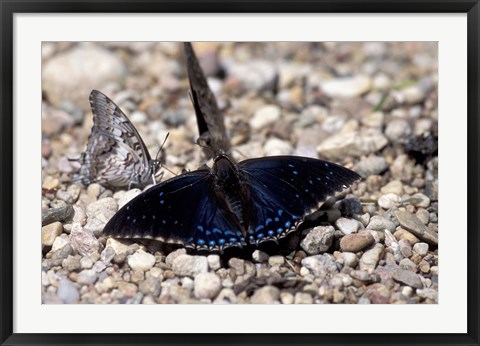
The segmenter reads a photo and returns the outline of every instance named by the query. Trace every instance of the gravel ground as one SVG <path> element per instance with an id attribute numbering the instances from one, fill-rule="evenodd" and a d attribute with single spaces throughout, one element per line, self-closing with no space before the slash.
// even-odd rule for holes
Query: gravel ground
<path id="1" fill-rule="evenodd" d="M 87 187 L 71 182 L 80 166 L 67 158 L 77 158 L 84 149 L 92 123 L 88 95 L 92 89 L 100 90 L 114 100 L 133 122 L 153 156 L 169 130 L 170 134 L 166 147 L 165 165 L 174 172 L 198 169 L 203 163 L 202 151 L 194 144 L 197 134 L 194 111 L 187 93 L 188 83 L 182 55 L 183 47 L 176 43 L 67 43 L 43 44 L 42 165 L 42 303 L 280 303 L 284 304 L 339 303 L 438 303 L 438 267 L 437 82 L 437 44 L 424 42 L 394 43 L 196 43 L 194 47 L 224 114 L 236 159 L 283 154 L 307 156 L 335 161 L 361 174 L 363 179 L 352 186 L 349 197 L 360 198 L 363 210 L 352 217 L 341 217 L 329 225 L 323 225 L 304 232 L 296 250 L 285 255 L 270 254 L 257 250 L 245 258 L 222 259 L 218 255 L 200 256 L 188 255 L 184 249 L 168 249 L 156 242 L 122 241 L 101 236 L 104 225 L 122 205 L 141 192 L 137 189 L 113 191 L 94 183 Z M 164 180 L 174 175 L 164 170 Z"/>

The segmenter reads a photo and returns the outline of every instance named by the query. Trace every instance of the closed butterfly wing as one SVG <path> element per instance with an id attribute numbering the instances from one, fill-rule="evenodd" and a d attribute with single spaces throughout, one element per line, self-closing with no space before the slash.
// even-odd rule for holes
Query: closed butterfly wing
<path id="1" fill-rule="evenodd" d="M 185 41 L 184 47 L 187 65 L 187 69 L 190 85 L 192 100 L 196 115 L 199 134 L 198 143 L 213 150 L 205 151 L 210 157 L 220 149 L 227 153 L 230 148 L 229 141 L 226 132 L 223 115 L 219 109 L 214 95 L 209 87 L 205 76 L 194 52 L 191 43 Z"/>
<path id="2" fill-rule="evenodd" d="M 361 176 L 346 168 L 333 163 L 309 158 L 289 156 L 277 156 L 247 160 L 238 164 L 241 174 L 248 183 L 250 187 L 252 206 L 250 210 L 250 215 L 248 235 L 248 241 L 255 244 L 270 239 L 280 239 L 296 228 L 303 218 L 317 209 L 323 201 L 346 188 Z"/>
<path id="3" fill-rule="evenodd" d="M 153 239 L 168 243 L 179 244 L 195 250 L 220 251 L 231 246 L 240 247 L 247 244 L 241 233 L 238 219 L 225 208 L 224 201 L 218 199 L 215 191 L 214 176 L 210 174 L 210 170 L 200 170 L 187 173 L 156 185 L 138 196 L 121 208 L 105 226 L 103 233 L 118 238 L 140 238 Z"/>
<path id="4" fill-rule="evenodd" d="M 83 156 L 81 173 L 84 183 L 88 184 L 96 182 L 118 188 L 133 185 L 143 187 L 152 181 L 152 176 L 158 169 L 159 164 L 156 160 L 152 160 L 142 139 L 134 126 L 127 117 L 116 104 L 101 92 L 93 90 L 90 95 L 90 102 L 93 114 L 93 127 L 87 143 L 87 149 Z"/>

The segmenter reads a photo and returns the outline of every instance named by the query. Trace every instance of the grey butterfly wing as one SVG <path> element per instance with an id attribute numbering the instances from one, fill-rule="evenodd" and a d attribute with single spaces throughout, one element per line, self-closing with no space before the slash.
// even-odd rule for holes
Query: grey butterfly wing
<path id="1" fill-rule="evenodd" d="M 86 183 L 96 182 L 114 187 L 123 187 L 133 185 L 142 187 L 151 182 L 151 174 L 149 166 L 151 158 L 145 145 L 137 130 L 127 117 L 115 103 L 105 95 L 97 90 L 93 90 L 90 95 L 90 102 L 93 115 L 93 127 L 87 143 L 87 151 L 83 154 L 82 167 L 80 173 Z"/>
<path id="2" fill-rule="evenodd" d="M 191 43 L 185 41 L 184 46 L 191 92 L 192 100 L 195 110 L 199 132 L 199 144 L 210 147 L 215 152 L 220 149 L 226 152 L 230 149 L 229 141 L 226 132 L 223 115 L 218 107 L 216 99 L 208 84 L 205 76 L 192 47 Z M 213 153 L 207 153 L 211 157 Z"/>

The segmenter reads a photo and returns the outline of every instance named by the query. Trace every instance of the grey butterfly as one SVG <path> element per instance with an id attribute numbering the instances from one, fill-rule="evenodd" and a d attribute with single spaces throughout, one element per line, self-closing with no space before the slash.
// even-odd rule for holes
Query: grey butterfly
<path id="1" fill-rule="evenodd" d="M 129 187 L 127 188 L 137 187 L 142 188 L 151 183 L 155 184 L 157 174 L 161 166 L 160 158 L 162 151 L 163 143 L 154 160 L 151 158 L 147 148 L 135 127 L 117 105 L 105 95 L 97 90 L 93 90 L 90 95 L 90 103 L 93 115 L 93 126 L 88 141 L 86 150 L 79 161 L 82 165 L 80 172 L 81 180 L 86 186 L 94 182 L 116 188 Z"/>
<path id="2" fill-rule="evenodd" d="M 184 42 L 184 48 L 188 74 L 190 85 L 190 92 L 196 115 L 199 132 L 198 144 L 207 149 L 205 152 L 208 157 L 213 157 L 215 153 L 221 150 L 225 152 L 229 152 L 230 146 L 224 123 L 223 115 L 218 106 L 214 95 L 209 87 L 205 76 L 194 52 L 190 42 Z"/>

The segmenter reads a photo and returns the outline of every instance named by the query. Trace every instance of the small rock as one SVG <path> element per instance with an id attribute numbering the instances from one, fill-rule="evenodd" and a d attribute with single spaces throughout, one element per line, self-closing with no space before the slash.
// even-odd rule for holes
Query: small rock
<path id="1" fill-rule="evenodd" d="M 263 107 L 256 111 L 253 117 L 250 121 L 250 127 L 255 130 L 259 130 L 279 120 L 280 118 L 281 112 L 279 107 L 275 105 L 268 105 Z"/>
<path id="2" fill-rule="evenodd" d="M 70 240 L 66 234 L 61 234 L 60 236 L 56 237 L 52 245 L 52 249 L 50 249 L 54 252 L 57 251 L 65 246 L 65 245 L 70 244 Z"/>
<path id="3" fill-rule="evenodd" d="M 348 219 L 348 218 L 341 217 L 335 221 L 335 226 L 345 235 L 346 235 L 357 232 L 358 230 L 361 226 L 357 220 Z"/>
<path id="4" fill-rule="evenodd" d="M 106 197 L 108 198 L 103 198 L 91 204 L 87 208 L 87 224 L 85 225 L 85 229 L 92 231 L 96 236 L 100 235 L 105 225 L 116 212 L 118 209 L 118 205 L 115 199 L 111 197 Z"/>
<path id="5" fill-rule="evenodd" d="M 171 267 L 172 266 L 175 259 L 181 255 L 185 255 L 186 254 L 186 250 L 185 248 L 181 248 L 172 252 L 166 256 L 165 261 L 166 264 Z"/>
<path id="6" fill-rule="evenodd" d="M 221 268 L 220 257 L 219 255 L 213 254 L 207 256 L 207 260 L 209 268 L 214 271 L 220 268 Z"/>
<path id="7" fill-rule="evenodd" d="M 206 272 L 208 273 L 201 273 L 195 276 L 194 285 L 194 293 L 197 298 L 202 299 L 204 298 L 209 299 L 214 299 L 220 291 L 222 287 L 222 283 L 220 278 L 216 274 Z"/>
<path id="8" fill-rule="evenodd" d="M 265 286 L 256 290 L 249 301 L 253 304 L 271 304 L 278 303 L 280 293 L 278 289 L 279 288 L 277 288 L 273 286 Z"/>
<path id="9" fill-rule="evenodd" d="M 333 135 L 324 140 L 317 148 L 317 151 L 323 156 L 328 159 L 334 160 L 336 159 L 341 160 L 348 156 L 351 157 L 359 157 L 363 155 L 367 155 L 378 151 L 385 147 L 388 143 L 388 141 L 380 131 L 373 129 L 368 129 L 360 133 L 341 133 Z"/>
<path id="10" fill-rule="evenodd" d="M 56 237 L 58 237 L 62 232 L 62 228 L 63 230 L 62 224 L 59 222 L 55 222 L 48 225 L 44 226 L 43 226 L 41 231 L 42 233 L 42 245 L 45 246 L 52 246 L 54 242 Z"/>
<path id="11" fill-rule="evenodd" d="M 206 273 L 208 270 L 208 262 L 206 257 L 200 256 L 192 256 L 184 254 L 185 255 L 180 255 L 174 259 L 172 265 L 172 269 L 175 274 L 179 276 L 185 276 L 194 277 L 201 273 Z"/>
<path id="12" fill-rule="evenodd" d="M 345 265 L 352 268 L 355 268 L 359 261 L 359 260 L 355 253 L 349 252 L 342 252 L 341 256 L 342 256 Z"/>
<path id="13" fill-rule="evenodd" d="M 360 270 L 365 270 L 369 272 L 374 271 L 380 259 L 383 252 L 384 246 L 378 242 L 373 248 L 365 252 L 361 257 L 359 267 L 360 265 Z"/>
<path id="14" fill-rule="evenodd" d="M 365 271 L 361 270 L 354 270 L 350 272 L 350 276 L 355 279 L 361 281 L 365 281 L 369 280 L 369 273 Z"/>
<path id="15" fill-rule="evenodd" d="M 325 252 L 331 247 L 333 241 L 333 237 L 335 230 L 332 226 L 318 226 L 313 228 L 301 242 L 301 246 L 304 251 L 311 255 L 313 255 Z"/>
<path id="16" fill-rule="evenodd" d="M 388 164 L 384 157 L 378 156 L 370 156 L 364 159 L 357 163 L 356 168 L 356 172 L 365 177 L 372 175 L 376 175 L 380 174 L 388 169 Z"/>
<path id="17" fill-rule="evenodd" d="M 73 224 L 70 236 L 71 242 L 72 245 L 77 252 L 83 256 L 89 256 L 91 257 L 99 253 L 101 245 L 97 238 L 93 234 L 92 232 L 84 229 L 79 223 Z"/>
<path id="18" fill-rule="evenodd" d="M 94 263 L 92 259 L 89 257 L 82 257 L 80 261 L 80 265 L 82 269 L 90 269 L 92 268 Z"/>
<path id="19" fill-rule="evenodd" d="M 421 242 L 420 241 L 416 236 L 409 232 L 401 228 L 394 232 L 394 237 L 398 240 L 405 239 L 409 241 L 410 243 L 411 244 L 415 244 L 419 242 Z"/>
<path id="20" fill-rule="evenodd" d="M 273 267 L 274 266 L 280 266 L 284 264 L 285 262 L 285 258 L 282 256 L 270 256 L 268 260 L 269 265 Z"/>
<path id="21" fill-rule="evenodd" d="M 311 295 L 307 293 L 301 292 L 297 292 L 295 295 L 294 299 L 294 303 L 297 304 L 311 304 L 313 303 L 313 299 Z"/>
<path id="22" fill-rule="evenodd" d="M 266 253 L 258 249 L 253 252 L 252 257 L 253 261 L 259 263 L 264 263 L 268 261 L 269 257 L 270 256 Z"/>
<path id="23" fill-rule="evenodd" d="M 372 230 L 379 231 L 383 231 L 387 230 L 391 232 L 395 231 L 396 227 L 395 223 L 388 219 L 382 216 L 376 215 L 371 218 L 369 223 L 366 228 Z"/>
<path id="24" fill-rule="evenodd" d="M 407 121 L 403 119 L 395 119 L 391 121 L 390 121 L 387 126 L 385 130 L 385 134 L 392 142 L 396 143 L 403 139 L 411 134 L 411 128 Z"/>
<path id="25" fill-rule="evenodd" d="M 378 200 L 378 204 L 381 208 L 386 209 L 391 209 L 391 208 L 399 206 L 401 203 L 401 198 L 398 196 L 392 193 L 387 193 L 389 194 L 382 195 Z"/>
<path id="26" fill-rule="evenodd" d="M 64 303 L 69 304 L 74 304 L 79 302 L 80 296 L 80 295 L 74 283 L 67 279 L 61 279 L 59 282 L 57 290 L 58 299 L 59 297 Z"/>
<path id="27" fill-rule="evenodd" d="M 430 246 L 426 243 L 421 242 L 419 243 L 418 243 L 413 246 L 413 250 L 421 256 L 423 257 L 424 256 L 428 253 L 429 247 Z"/>
<path id="28" fill-rule="evenodd" d="M 75 213 L 74 208 L 69 205 L 64 207 L 58 208 L 51 208 L 44 212 L 42 212 L 42 226 L 48 225 L 57 222 L 59 222 L 71 219 Z"/>
<path id="29" fill-rule="evenodd" d="M 97 280 L 98 276 L 94 269 L 85 269 L 80 272 L 77 278 L 77 283 L 81 285 L 88 285 L 92 284 Z"/>
<path id="30" fill-rule="evenodd" d="M 146 271 L 150 269 L 154 266 L 155 262 L 155 256 L 152 255 L 142 250 L 137 250 L 133 255 L 129 255 L 127 258 L 127 262 L 128 264 L 133 270 Z"/>
<path id="31" fill-rule="evenodd" d="M 340 247 L 343 252 L 357 252 L 363 249 L 372 244 L 374 240 L 372 236 L 369 232 L 365 231 L 360 231 L 362 232 L 347 235 L 341 239 L 340 243 Z"/>
<path id="32" fill-rule="evenodd" d="M 161 289 L 160 282 L 158 279 L 152 277 L 144 280 L 145 281 L 140 282 L 138 287 L 140 292 L 146 295 L 150 294 L 154 296 L 158 296 L 158 293 L 159 295 Z"/>
<path id="33" fill-rule="evenodd" d="M 129 246 L 129 242 L 125 240 L 119 240 L 112 238 L 108 238 L 106 244 L 106 248 L 112 248 L 116 255 L 122 255 L 127 254 Z"/>
<path id="34" fill-rule="evenodd" d="M 403 239 L 398 242 L 400 251 L 402 255 L 404 258 L 408 258 L 412 256 L 413 254 L 412 250 L 412 246 L 410 242 L 407 240 Z"/>
<path id="35" fill-rule="evenodd" d="M 292 293 L 288 292 L 281 292 L 280 295 L 280 299 L 282 304 L 293 304 L 294 302 L 294 297 Z"/>
<path id="36" fill-rule="evenodd" d="M 426 226 L 422 222 L 418 217 L 405 211 L 397 210 L 395 214 L 401 226 L 405 228 L 414 234 L 414 235 L 423 240 L 431 245 L 438 246 L 438 234 L 431 230 Z"/>
<path id="37" fill-rule="evenodd" d="M 398 269 L 394 271 L 393 275 L 393 279 L 399 282 L 415 288 L 423 288 L 424 286 L 419 276 L 416 274 L 410 271 L 402 269 Z"/>
<path id="38" fill-rule="evenodd" d="M 97 261 L 93 266 L 93 268 L 92 268 L 95 272 L 100 273 L 106 269 L 106 267 L 105 263 L 101 261 Z"/>
<path id="39" fill-rule="evenodd" d="M 430 288 L 425 288 L 421 289 L 417 289 L 417 291 L 416 292 L 419 297 L 425 299 L 429 299 L 436 303 L 438 302 L 438 294 L 437 290 Z"/>
<path id="40" fill-rule="evenodd" d="M 289 142 L 276 138 L 271 138 L 269 139 L 268 139 L 264 146 L 264 150 L 265 156 L 286 155 L 291 155 L 293 151 L 293 148 Z"/>
<path id="41" fill-rule="evenodd" d="M 102 251 L 100 259 L 103 263 L 108 264 L 112 261 L 116 254 L 115 250 L 110 246 L 108 246 Z"/>
<path id="42" fill-rule="evenodd" d="M 330 97 L 334 97 L 349 98 L 359 96 L 369 91 L 372 85 L 371 81 L 369 77 L 360 75 L 360 76 L 340 78 L 336 79 L 328 80 L 322 83 L 321 87 L 323 91 L 326 95 Z"/>
<path id="43" fill-rule="evenodd" d="M 394 181 L 391 181 L 380 189 L 383 194 L 394 194 L 398 196 L 402 195 L 403 191 L 403 184 L 401 181 L 397 180 L 392 180 Z"/>
<path id="44" fill-rule="evenodd" d="M 322 255 L 318 255 L 306 257 L 301 261 L 302 266 L 312 273 L 318 277 L 323 277 L 329 274 L 338 272 L 338 268 L 335 259 L 332 255 L 328 254 L 324 254 Z"/>
<path id="45" fill-rule="evenodd" d="M 231 258 L 228 262 L 229 267 L 235 270 L 235 273 L 238 275 L 243 275 L 245 272 L 245 268 L 244 261 L 243 259 L 239 259 L 234 257 L 235 258 Z"/>
<path id="46" fill-rule="evenodd" d="M 118 206 L 119 210 L 121 208 L 134 198 L 143 192 L 140 189 L 136 188 L 135 188 L 127 191 L 126 191 L 118 201 Z"/>
<path id="47" fill-rule="evenodd" d="M 379 128 L 383 126 L 384 120 L 384 116 L 383 112 L 377 111 L 379 112 L 374 112 L 364 116 L 361 120 L 364 126 L 375 128 Z"/>
<path id="48" fill-rule="evenodd" d="M 428 208 L 430 205 L 430 198 L 425 195 L 421 193 L 417 193 L 407 200 L 410 204 L 411 204 L 417 207 L 426 208 Z"/>
<path id="49" fill-rule="evenodd" d="M 79 270 L 81 267 L 80 261 L 80 257 L 78 255 L 76 256 L 71 256 L 71 255 L 64 259 L 61 266 L 69 272 L 73 272 Z"/>

